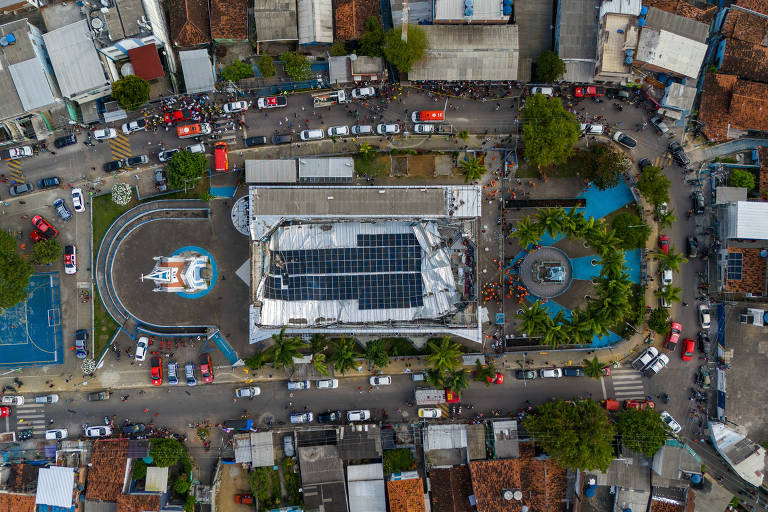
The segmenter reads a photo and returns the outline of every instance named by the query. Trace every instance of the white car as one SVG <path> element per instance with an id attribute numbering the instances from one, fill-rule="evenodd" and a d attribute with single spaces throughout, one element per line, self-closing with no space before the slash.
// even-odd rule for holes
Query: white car
<path id="1" fill-rule="evenodd" d="M 104 437 L 112 435 L 112 431 L 111 427 L 107 426 L 89 426 L 85 425 L 84 428 L 85 437 L 95 438 L 100 437 Z"/>
<path id="2" fill-rule="evenodd" d="M 287 388 L 292 391 L 295 390 L 305 390 L 311 388 L 311 382 L 308 380 L 301 381 L 289 381 L 287 384 Z"/>
<path id="3" fill-rule="evenodd" d="M 252 398 L 260 395 L 261 393 L 260 387 L 256 386 L 251 386 L 253 387 L 249 387 L 237 388 L 235 390 L 235 398 Z"/>
<path id="4" fill-rule="evenodd" d="M 666 286 L 672 284 L 673 278 L 673 274 L 671 269 L 665 268 L 662 272 L 662 282 L 664 286 Z"/>
<path id="5" fill-rule="evenodd" d="M 145 360 L 147 351 L 149 344 L 149 340 L 146 336 L 142 336 L 138 340 L 135 353 L 135 359 L 137 362 L 141 362 Z"/>
<path id="6" fill-rule="evenodd" d="M 349 127 L 343 125 L 341 126 L 333 126 L 328 128 L 327 133 L 328 137 L 339 136 L 345 136 L 349 135 Z"/>
<path id="7" fill-rule="evenodd" d="M 559 378 L 563 376 L 562 370 L 558 368 L 553 368 L 549 369 L 539 369 L 539 376 L 542 378 Z"/>
<path id="8" fill-rule="evenodd" d="M 45 440 L 57 440 L 64 439 L 68 437 L 68 433 L 67 429 L 52 429 L 50 430 L 46 430 L 45 435 Z"/>
<path id="9" fill-rule="evenodd" d="M 443 415 L 441 409 L 435 408 L 418 408 L 418 416 L 421 418 L 439 418 Z"/>
<path id="10" fill-rule="evenodd" d="M 116 130 L 112 128 L 102 129 L 94 130 L 93 134 L 93 138 L 97 140 L 106 140 L 118 137 L 118 134 Z"/>
<path id="11" fill-rule="evenodd" d="M 223 106 L 223 111 L 226 113 L 236 113 L 246 111 L 248 107 L 248 102 L 244 101 L 239 101 L 235 102 L 228 103 Z"/>
<path id="12" fill-rule="evenodd" d="M 146 121 L 142 119 L 138 119 L 140 120 L 133 121 L 122 125 L 122 132 L 126 135 L 130 135 L 130 134 L 138 131 L 142 131 L 146 129 Z"/>
<path id="13" fill-rule="evenodd" d="M 294 413 L 290 415 L 290 423 L 294 424 L 303 423 L 311 423 L 314 418 L 313 413 L 309 412 L 302 413 Z"/>
<path id="14" fill-rule="evenodd" d="M 643 371 L 643 374 L 648 377 L 651 377 L 657 374 L 668 365 L 669 361 L 669 357 L 665 354 L 661 354 L 655 358 Z"/>
<path id="15" fill-rule="evenodd" d="M 24 404 L 24 397 L 19 395 L 3 395 L 1 402 L 4 405 L 13 405 L 20 406 Z"/>
<path id="16" fill-rule="evenodd" d="M 8 150 L 8 159 L 12 160 L 21 158 L 30 157 L 34 155 L 32 147 L 28 146 L 20 146 L 22 147 L 12 148 Z"/>
<path id="17" fill-rule="evenodd" d="M 75 245 L 68 245 L 64 247 L 64 264 L 65 274 L 72 275 L 77 273 L 77 251 Z"/>
<path id="18" fill-rule="evenodd" d="M 56 394 L 48 394 L 46 395 L 39 395 L 34 398 L 35 403 L 50 404 L 56 404 L 59 400 L 59 396 Z"/>
<path id="19" fill-rule="evenodd" d="M 369 410 L 355 410 L 347 412 L 347 421 L 364 421 L 370 419 L 371 415 Z"/>
<path id="20" fill-rule="evenodd" d="M 545 95 L 546 96 L 550 97 L 552 96 L 554 92 L 553 88 L 549 87 L 533 87 L 531 90 L 531 94 L 535 94 L 540 93 Z"/>
<path id="21" fill-rule="evenodd" d="M 185 378 L 187 386 L 196 386 L 197 382 L 195 368 L 195 364 L 191 362 L 187 362 L 185 365 Z"/>
<path id="22" fill-rule="evenodd" d="M 351 95 L 353 99 L 360 98 L 364 98 L 371 97 L 375 96 L 375 88 L 371 87 L 364 87 L 362 88 L 356 88 L 351 91 Z"/>
<path id="23" fill-rule="evenodd" d="M 671 415 L 671 414 L 666 411 L 662 411 L 660 415 L 662 420 L 667 426 L 670 430 L 672 432 L 675 434 L 679 433 L 682 429 L 679 423 L 677 423 Z"/>
<path id="24" fill-rule="evenodd" d="M 711 326 L 711 318 L 710 311 L 708 305 L 704 304 L 699 304 L 698 309 L 699 321 L 702 329 L 709 329 Z"/>
<path id="25" fill-rule="evenodd" d="M 324 131 L 321 129 L 312 129 L 308 130 L 304 130 L 299 133 L 301 141 L 315 140 L 319 140 L 324 138 Z"/>
<path id="26" fill-rule="evenodd" d="M 85 207 L 84 198 L 81 188 L 73 188 L 71 192 L 72 194 L 72 198 L 74 210 L 79 213 L 85 211 Z"/>
<path id="27" fill-rule="evenodd" d="M 339 387 L 338 379 L 325 379 L 317 381 L 316 386 L 319 389 L 335 389 Z"/>
<path id="28" fill-rule="evenodd" d="M 433 124 L 417 124 L 415 125 L 414 126 L 414 132 L 420 134 L 430 134 L 434 132 L 435 130 L 435 125 Z"/>
<path id="29" fill-rule="evenodd" d="M 391 385 L 392 381 L 390 376 L 373 376 L 369 378 L 369 384 L 372 386 L 378 386 Z"/>
<path id="30" fill-rule="evenodd" d="M 643 354 L 634 360 L 631 364 L 632 368 L 639 370 L 643 369 L 655 359 L 658 355 L 658 350 L 654 347 L 649 347 Z"/>
<path id="31" fill-rule="evenodd" d="M 397 124 L 388 124 L 382 123 L 377 126 L 377 133 L 381 135 L 387 135 L 396 134 L 400 133 L 400 126 Z"/>

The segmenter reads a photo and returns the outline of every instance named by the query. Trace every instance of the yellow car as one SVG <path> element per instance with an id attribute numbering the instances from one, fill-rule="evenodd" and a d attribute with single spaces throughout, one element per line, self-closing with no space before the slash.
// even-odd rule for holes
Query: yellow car
<path id="1" fill-rule="evenodd" d="M 420 408 L 418 411 L 418 416 L 421 418 L 439 418 L 443 415 L 441 409 L 435 408 Z"/>

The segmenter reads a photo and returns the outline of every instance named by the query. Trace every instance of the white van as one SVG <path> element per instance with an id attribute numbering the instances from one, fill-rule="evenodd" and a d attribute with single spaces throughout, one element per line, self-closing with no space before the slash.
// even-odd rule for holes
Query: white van
<path id="1" fill-rule="evenodd" d="M 369 125 L 355 125 L 351 127 L 351 133 L 354 135 L 373 135 L 374 131 L 373 127 Z"/>
<path id="2" fill-rule="evenodd" d="M 553 88 L 549 87 L 533 87 L 531 90 L 531 94 L 535 94 L 540 93 L 545 95 L 546 96 L 550 97 L 552 96 L 554 92 Z"/>
<path id="3" fill-rule="evenodd" d="M 205 150 L 205 145 L 202 143 L 197 143 L 199 144 L 194 144 L 189 146 L 185 149 L 193 153 L 205 153 L 206 149 Z"/>
<path id="4" fill-rule="evenodd" d="M 304 141 L 311 140 L 318 140 L 324 138 L 324 131 L 321 129 L 313 129 L 309 130 L 303 130 L 300 134 L 300 139 Z"/>
<path id="5" fill-rule="evenodd" d="M 590 124 L 582 123 L 578 126 L 580 127 L 580 132 L 584 134 L 593 135 L 602 135 L 604 132 L 604 126 L 601 124 Z"/>

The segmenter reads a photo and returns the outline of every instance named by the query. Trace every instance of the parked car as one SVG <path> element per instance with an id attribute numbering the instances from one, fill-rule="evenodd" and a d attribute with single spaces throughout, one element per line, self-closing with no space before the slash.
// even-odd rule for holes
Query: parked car
<path id="1" fill-rule="evenodd" d="M 669 357 L 664 354 L 660 354 L 642 372 L 646 377 L 651 377 L 657 374 L 666 367 L 669 363 Z"/>
<path id="2" fill-rule="evenodd" d="M 616 142 L 630 149 L 636 147 L 637 143 L 636 140 L 623 133 L 623 132 L 618 131 L 613 134 L 612 139 Z"/>
<path id="3" fill-rule="evenodd" d="M 666 425 L 672 433 L 676 434 L 680 432 L 682 428 L 679 423 L 676 422 L 669 412 L 663 411 L 660 415 L 662 420 Z"/>
<path id="4" fill-rule="evenodd" d="M 346 415 L 347 415 L 347 421 L 365 421 L 370 419 L 371 415 L 369 410 L 354 410 L 352 411 L 348 411 Z"/>
<path id="5" fill-rule="evenodd" d="M 81 213 L 85 211 L 85 206 L 84 197 L 81 188 L 73 188 L 71 192 L 72 196 L 73 205 L 75 212 Z"/>
<path id="6" fill-rule="evenodd" d="M 134 156 L 127 158 L 125 162 L 127 167 L 134 167 L 148 163 L 149 159 L 148 155 L 137 155 L 139 156 Z"/>
<path id="7" fill-rule="evenodd" d="M 707 365 L 700 365 L 696 378 L 696 384 L 706 390 L 710 389 L 711 385 L 710 371 Z"/>
<path id="8" fill-rule="evenodd" d="M 669 253 L 670 244 L 670 240 L 669 236 L 663 234 L 659 236 L 658 240 L 658 244 L 660 249 L 662 253 L 667 254 Z"/>
<path id="9" fill-rule="evenodd" d="M 171 112 L 167 112 L 163 115 L 165 124 L 172 124 L 183 121 L 187 121 L 192 119 L 192 111 L 185 109 L 179 109 Z"/>
<path id="10" fill-rule="evenodd" d="M 67 429 L 52 429 L 50 430 L 46 430 L 45 435 L 45 440 L 59 440 L 68 438 L 68 433 Z"/>
<path id="11" fill-rule="evenodd" d="M 290 144 L 292 141 L 292 135 L 290 134 L 280 134 L 276 135 L 273 135 L 271 139 L 272 144 L 275 145 L 286 144 Z"/>
<path id="12" fill-rule="evenodd" d="M 345 125 L 341 125 L 337 126 L 332 126 L 327 129 L 327 133 L 328 137 L 334 137 L 334 136 L 338 137 L 345 136 L 349 135 L 349 127 Z"/>
<path id="13" fill-rule="evenodd" d="M 382 123 L 377 126 L 377 133 L 380 135 L 389 135 L 396 134 L 400 133 L 400 126 L 396 124 L 390 124 Z"/>
<path id="14" fill-rule="evenodd" d="M 660 116 L 656 116 L 652 118 L 651 117 L 650 122 L 659 133 L 661 135 L 666 134 L 669 130 L 669 128 Z"/>
<path id="15" fill-rule="evenodd" d="M 676 322 L 671 322 L 669 331 L 666 337 L 665 344 L 664 348 L 668 350 L 674 351 L 679 340 L 681 334 L 682 328 L 681 324 Z"/>
<path id="16" fill-rule="evenodd" d="M 644 410 L 647 408 L 654 409 L 656 404 L 652 401 L 647 399 L 631 399 L 624 401 L 624 409 L 637 409 Z"/>
<path id="17" fill-rule="evenodd" d="M 699 331 L 697 335 L 699 347 L 700 351 L 707 355 L 711 354 L 711 343 L 710 339 L 708 335 L 705 331 Z"/>
<path id="18" fill-rule="evenodd" d="M 83 329 L 79 329 L 75 331 L 75 352 L 77 358 L 82 359 L 87 356 L 87 343 L 89 336 L 88 330 Z"/>
<path id="19" fill-rule="evenodd" d="M 46 219 L 39 215 L 35 215 L 31 220 L 36 229 L 47 239 L 52 239 L 58 236 L 58 232 Z"/>
<path id="20" fill-rule="evenodd" d="M 105 129 L 100 129 L 94 130 L 93 134 L 93 138 L 97 140 L 106 140 L 116 138 L 118 134 L 116 130 L 112 128 L 107 128 Z"/>
<path id="21" fill-rule="evenodd" d="M 647 158 L 642 158 L 638 163 L 638 167 L 642 173 L 646 166 L 647 167 L 652 165 L 652 162 Z"/>
<path id="22" fill-rule="evenodd" d="M 502 373 L 497 372 L 495 375 L 489 376 L 486 377 L 489 384 L 503 384 L 504 381 L 504 377 Z"/>
<path id="23" fill-rule="evenodd" d="M 160 357 L 151 357 L 150 360 L 151 378 L 151 382 L 153 386 L 158 386 L 162 385 L 163 381 L 162 370 L 162 366 Z"/>
<path id="24" fill-rule="evenodd" d="M 10 414 L 10 407 L 4 406 L 0 406 L 0 417 L 8 417 Z"/>
<path id="25" fill-rule="evenodd" d="M 536 378 L 537 374 L 535 370 L 524 370 L 520 369 L 522 370 L 517 370 L 515 373 L 515 377 L 520 380 L 531 380 Z"/>
<path id="26" fill-rule="evenodd" d="M 578 98 L 585 97 L 590 97 L 603 96 L 602 91 L 598 87 L 594 86 L 579 86 L 574 88 L 574 96 Z"/>
<path id="27" fill-rule="evenodd" d="M 108 400 L 110 397 L 110 392 L 106 390 L 102 391 L 89 393 L 87 397 L 89 401 L 99 401 Z"/>
<path id="28" fill-rule="evenodd" d="M 235 388 L 235 398 L 253 398 L 260 395 L 261 393 L 260 387 L 256 386 L 252 386 L 248 387 Z"/>
<path id="29" fill-rule="evenodd" d="M 169 362 L 167 366 L 167 380 L 169 385 L 178 385 L 179 381 L 178 378 L 178 362 Z"/>
<path id="30" fill-rule="evenodd" d="M 311 388 L 311 382 L 308 380 L 304 380 L 300 381 L 289 381 L 287 384 L 288 389 L 292 391 L 297 390 L 305 390 Z"/>
<path id="31" fill-rule="evenodd" d="M 107 426 L 88 426 L 84 426 L 84 431 L 85 437 L 92 438 L 107 437 L 112 435 L 112 431 L 111 427 Z"/>
<path id="32" fill-rule="evenodd" d="M 187 386 L 197 386 L 197 381 L 195 373 L 195 364 L 192 362 L 187 362 L 184 367 L 185 371 L 185 378 Z"/>
<path id="33" fill-rule="evenodd" d="M 34 191 L 34 186 L 30 183 L 20 183 L 22 184 L 12 185 L 9 190 L 9 196 L 17 196 Z"/>
<path id="34" fill-rule="evenodd" d="M 667 286 L 672 284 L 673 280 L 673 273 L 671 269 L 667 268 L 663 268 L 661 271 L 661 281 L 664 286 Z"/>
<path id="35" fill-rule="evenodd" d="M 535 87 L 531 88 L 531 95 L 537 94 L 539 93 L 544 95 L 550 97 L 554 94 L 554 89 L 550 87 Z"/>
<path id="36" fill-rule="evenodd" d="M 632 368 L 639 370 L 643 370 L 647 366 L 658 356 L 659 352 L 655 347 L 652 346 L 647 348 L 644 352 L 631 363 Z"/>
<path id="37" fill-rule="evenodd" d="M 375 132 L 372 126 L 368 125 L 355 125 L 351 127 L 351 133 L 354 135 L 373 135 Z"/>
<path id="38" fill-rule="evenodd" d="M 339 384 L 338 379 L 323 379 L 317 381 L 316 384 L 317 389 L 334 389 L 338 388 Z"/>
<path id="39" fill-rule="evenodd" d="M 418 408 L 418 416 L 421 418 L 439 418 L 443 415 L 441 409 L 437 408 Z"/>
<path id="40" fill-rule="evenodd" d="M 695 214 L 699 215 L 705 213 L 705 204 L 703 195 L 700 190 L 696 190 L 691 194 L 692 204 L 692 208 Z"/>
<path id="41" fill-rule="evenodd" d="M 391 385 L 392 381 L 390 376 L 371 376 L 369 379 L 369 384 L 372 386 L 380 386 Z"/>
<path id="42" fill-rule="evenodd" d="M 268 141 L 266 136 L 255 136 L 253 137 L 249 137 L 244 140 L 246 147 L 252 147 L 261 145 L 265 145 Z"/>
<path id="43" fill-rule="evenodd" d="M 235 101 L 237 102 L 232 102 L 224 104 L 222 108 L 225 113 L 237 113 L 245 111 L 248 109 L 248 101 Z"/>
<path id="44" fill-rule="evenodd" d="M 563 376 L 561 369 L 557 368 L 553 368 L 549 369 L 539 369 L 539 377 L 544 378 L 559 378 Z"/>
<path id="45" fill-rule="evenodd" d="M 698 241 L 697 237 L 691 236 L 687 236 L 687 256 L 692 259 L 697 257 L 698 253 Z"/>
<path id="46" fill-rule="evenodd" d="M 278 108 L 287 106 L 287 98 L 281 95 L 281 96 L 262 97 L 257 99 L 257 107 L 260 109 Z"/>
<path id="47" fill-rule="evenodd" d="M 24 397 L 20 395 L 3 395 L 0 401 L 3 405 L 11 405 L 20 406 L 24 404 Z"/>
<path id="48" fill-rule="evenodd" d="M 34 402 L 40 404 L 53 404 L 59 402 L 59 396 L 56 394 L 46 394 L 44 395 L 39 395 L 35 397 Z"/>
<path id="49" fill-rule="evenodd" d="M 351 91 L 351 97 L 354 99 L 371 97 L 375 96 L 375 89 L 372 87 L 363 87 L 361 88 L 356 88 Z"/>
<path id="50" fill-rule="evenodd" d="M 135 362 L 141 362 L 145 360 L 149 344 L 149 340 L 147 336 L 142 336 L 138 338 L 135 354 Z"/>
<path id="51" fill-rule="evenodd" d="M 690 163 L 690 159 L 683 148 L 680 143 L 675 141 L 676 142 L 671 142 L 668 146 L 669 151 L 672 155 L 674 159 L 679 165 L 683 167 L 687 167 Z"/>
<path id="52" fill-rule="evenodd" d="M 614 88 L 610 88 L 606 90 L 605 96 L 610 99 L 620 99 L 624 100 L 629 98 L 630 94 L 628 90 Z"/>
<path id="53" fill-rule="evenodd" d="M 174 149 L 164 150 L 160 151 L 157 156 L 158 156 L 158 160 L 161 162 L 167 162 L 171 160 L 172 156 L 180 151 L 179 149 L 175 148 Z"/>
<path id="54" fill-rule="evenodd" d="M 124 434 L 138 434 L 144 432 L 146 428 L 145 424 L 141 423 L 134 424 L 130 424 L 125 426 L 121 429 Z"/>
<path id="55" fill-rule="evenodd" d="M 77 270 L 77 251 L 75 245 L 66 245 L 64 248 L 64 264 L 65 274 L 71 275 L 76 274 Z"/>
<path id="56" fill-rule="evenodd" d="M 686 361 L 691 361 L 693 356 L 695 352 L 695 341 L 691 338 L 684 338 L 683 343 L 682 360 L 688 362 Z"/>
<path id="57" fill-rule="evenodd" d="M 163 192 L 167 191 L 167 181 L 165 171 L 162 169 L 157 169 L 154 171 L 155 187 L 159 192 Z"/>
<path id="58" fill-rule="evenodd" d="M 295 450 L 293 434 L 288 434 L 283 437 L 283 452 L 284 456 L 289 457 L 293 457 L 295 454 Z"/>
<path id="59" fill-rule="evenodd" d="M 421 134 L 430 134 L 434 132 L 435 130 L 435 125 L 433 124 L 415 124 L 414 127 L 414 133 Z"/>
<path id="60" fill-rule="evenodd" d="M 699 304 L 697 310 L 698 308 L 698 316 L 700 325 L 702 329 L 709 329 L 711 325 L 711 318 L 709 306 L 705 304 Z"/>
<path id="61" fill-rule="evenodd" d="M 200 355 L 198 363 L 202 377 L 202 383 L 207 384 L 212 383 L 214 380 L 213 366 L 211 362 L 210 353 L 205 353 Z"/>
<path id="62" fill-rule="evenodd" d="M 60 177 L 49 177 L 39 180 L 37 185 L 39 189 L 53 188 L 60 186 L 61 182 Z"/>
<path id="63" fill-rule="evenodd" d="M 234 497 L 234 502 L 238 504 L 243 504 L 252 505 L 255 503 L 254 496 L 251 494 L 236 494 Z"/>
<path id="64" fill-rule="evenodd" d="M 292 413 L 290 416 L 290 423 L 294 424 L 307 423 L 311 423 L 313 420 L 313 412 L 304 412 L 302 413 Z"/>
<path id="65" fill-rule="evenodd" d="M 317 140 L 323 139 L 325 135 L 322 129 L 307 129 L 309 130 L 304 130 L 300 132 L 300 138 L 302 141 Z"/>
<path id="66" fill-rule="evenodd" d="M 339 411 L 331 411 L 318 414 L 317 419 L 318 423 L 331 423 L 335 422 L 340 421 L 342 417 L 342 413 Z"/>
<path id="67" fill-rule="evenodd" d="M 57 150 L 67 146 L 72 145 L 77 143 L 77 137 L 73 134 L 57 138 L 54 141 L 54 146 Z"/>
<path id="68" fill-rule="evenodd" d="M 565 377 L 581 377 L 585 375 L 582 367 L 567 367 L 562 369 L 563 375 Z"/>
<path id="69" fill-rule="evenodd" d="M 114 161 L 106 162 L 103 166 L 103 170 L 106 172 L 113 172 L 119 170 L 123 168 L 125 164 L 123 160 L 112 160 Z"/>
<path id="70" fill-rule="evenodd" d="M 122 125 L 122 131 L 125 135 L 129 135 L 135 132 L 142 131 L 146 129 L 146 121 L 143 119 L 139 119 Z"/>
<path id="71" fill-rule="evenodd" d="M 53 206 L 56 210 L 57 214 L 62 220 L 67 221 L 71 220 L 72 214 L 67 207 L 63 199 L 59 198 L 53 202 Z"/>

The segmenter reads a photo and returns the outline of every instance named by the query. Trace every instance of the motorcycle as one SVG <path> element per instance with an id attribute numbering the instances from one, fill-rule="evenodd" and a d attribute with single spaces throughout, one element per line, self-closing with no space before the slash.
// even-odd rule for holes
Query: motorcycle
<path id="1" fill-rule="evenodd" d="M 665 404 L 670 402 L 670 397 L 668 393 L 664 393 L 663 397 L 663 401 Z"/>

